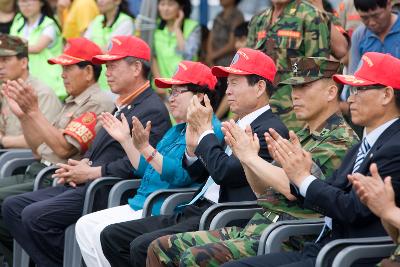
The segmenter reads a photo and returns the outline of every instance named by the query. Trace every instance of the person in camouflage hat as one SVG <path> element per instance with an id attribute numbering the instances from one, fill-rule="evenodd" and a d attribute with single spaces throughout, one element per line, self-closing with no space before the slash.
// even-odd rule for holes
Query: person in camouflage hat
<path id="1" fill-rule="evenodd" d="M 161 237 L 151 243 L 148 250 L 147 266 L 217 266 L 228 261 L 256 255 L 260 237 L 263 231 L 271 223 L 282 220 L 320 217 L 313 211 L 304 209 L 296 203 L 290 192 L 289 181 L 282 168 L 263 160 L 257 156 L 258 142 L 253 136 L 249 129 L 245 132 L 241 130 L 232 122 L 225 122 L 224 126 L 228 143 L 243 165 L 246 172 L 247 180 L 258 197 L 258 203 L 264 209 L 264 213 L 256 213 L 243 229 L 236 227 L 227 227 L 211 231 L 201 231 L 177 234 Z M 284 84 L 293 85 L 291 96 L 294 104 L 294 110 L 298 119 L 305 122 L 306 126 L 297 133 L 303 148 L 311 153 L 314 162 L 313 171 L 314 175 L 322 179 L 330 176 L 339 165 L 348 148 L 357 143 L 358 137 L 345 121 L 339 111 L 339 88 L 332 79 L 333 75 L 342 72 L 342 63 L 318 57 L 290 59 L 293 77 L 283 81 Z M 288 244 L 290 249 L 295 247 L 304 240 L 300 239 Z"/>
<path id="2" fill-rule="evenodd" d="M 290 77 L 291 73 L 290 66 L 290 58 L 315 56 L 320 57 L 329 57 L 330 53 L 330 40 L 331 36 L 327 18 L 325 14 L 317 8 L 308 2 L 297 0 L 273 0 L 272 7 L 253 17 L 249 25 L 249 31 L 247 43 L 248 47 L 260 50 L 273 58 L 278 68 L 278 74 L 275 80 L 276 84 Z M 288 128 L 295 131 L 299 130 L 304 126 L 304 122 L 297 120 L 294 113 L 290 96 L 291 89 L 291 85 L 281 85 L 272 97 L 270 102 L 272 110 L 279 115 L 282 120 Z"/>
<path id="3" fill-rule="evenodd" d="M 6 34 L 0 34 L 0 56 L 4 57 L 7 56 L 12 56 L 27 57 L 28 55 L 28 48 L 27 43 L 22 40 L 21 38 L 13 36 Z"/>

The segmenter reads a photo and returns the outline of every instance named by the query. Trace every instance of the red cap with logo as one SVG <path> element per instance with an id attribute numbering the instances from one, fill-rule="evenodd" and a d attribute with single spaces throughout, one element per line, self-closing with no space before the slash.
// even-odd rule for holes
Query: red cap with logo
<path id="1" fill-rule="evenodd" d="M 265 78 L 273 83 L 275 77 L 276 71 L 276 67 L 274 61 L 268 56 L 261 51 L 248 48 L 242 48 L 237 51 L 229 67 L 218 66 L 212 67 L 212 72 L 215 76 L 220 77 L 226 77 L 230 74 L 242 75 L 246 75 L 255 74 Z"/>
<path id="2" fill-rule="evenodd" d="M 102 51 L 99 46 L 94 43 L 86 38 L 81 37 L 79 38 L 72 38 L 68 40 L 63 52 L 63 54 L 55 58 L 48 59 L 48 64 L 70 65 L 85 61 L 92 62 L 92 57 L 102 53 Z"/>
<path id="3" fill-rule="evenodd" d="M 181 61 L 179 64 L 176 72 L 172 78 L 156 78 L 155 81 L 156 86 L 160 88 L 169 88 L 173 85 L 194 84 L 202 86 L 206 86 L 213 91 L 217 82 L 216 77 L 212 73 L 210 68 L 203 64 L 198 62 L 186 61 Z"/>
<path id="4" fill-rule="evenodd" d="M 389 54 L 384 54 L 376 52 L 366 52 L 362 57 L 362 64 L 358 71 L 356 71 L 354 75 L 334 75 L 333 78 L 336 82 L 353 86 L 358 87 L 356 86 L 381 85 L 390 86 L 395 89 L 400 89 L 400 59 L 396 58 Z"/>
<path id="5" fill-rule="evenodd" d="M 96 64 L 103 64 L 108 61 L 118 60 L 126 57 L 130 56 L 146 60 L 146 61 L 150 61 L 151 54 L 151 50 L 147 43 L 141 39 L 133 36 L 116 36 L 111 39 L 108 50 L 105 54 L 101 54 L 93 57 L 93 62 Z"/>

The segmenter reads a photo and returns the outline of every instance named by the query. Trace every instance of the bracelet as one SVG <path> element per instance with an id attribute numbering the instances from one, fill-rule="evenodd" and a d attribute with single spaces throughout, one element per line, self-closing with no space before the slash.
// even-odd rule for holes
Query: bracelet
<path id="1" fill-rule="evenodd" d="M 150 156 L 147 158 L 146 159 L 147 162 L 149 163 L 153 160 L 157 153 L 158 152 L 157 149 L 154 149 Z"/>

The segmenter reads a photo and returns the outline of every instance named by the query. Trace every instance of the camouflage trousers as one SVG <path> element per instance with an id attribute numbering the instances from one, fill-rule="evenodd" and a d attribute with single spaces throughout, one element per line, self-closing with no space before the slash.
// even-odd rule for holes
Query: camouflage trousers
<path id="1" fill-rule="evenodd" d="M 291 96 L 291 90 L 292 90 L 290 85 L 286 85 L 284 86 L 280 86 L 270 99 L 270 103 L 271 109 L 273 113 L 277 114 L 288 129 L 296 132 L 300 130 L 305 127 L 305 122 L 297 120 L 296 116 L 293 110 L 293 106 Z"/>
<path id="2" fill-rule="evenodd" d="M 147 267 L 164 266 L 218 266 L 228 261 L 256 255 L 261 234 L 272 222 L 261 214 L 257 212 L 244 228 L 236 227 L 227 227 L 211 231 L 201 231 L 182 233 L 164 236 L 153 241 L 148 248 Z"/>

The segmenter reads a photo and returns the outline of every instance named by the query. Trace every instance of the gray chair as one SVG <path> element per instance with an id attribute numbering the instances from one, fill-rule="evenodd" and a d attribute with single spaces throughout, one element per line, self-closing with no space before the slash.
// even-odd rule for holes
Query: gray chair
<path id="1" fill-rule="evenodd" d="M 382 237 L 356 238 L 344 239 L 338 239 L 330 242 L 323 247 L 319 253 L 316 262 L 316 266 L 321 267 L 326 267 L 330 266 L 335 267 L 349 267 L 356 261 L 360 259 L 371 259 L 388 257 L 395 249 L 395 245 L 389 236 L 384 236 Z"/>
<path id="2" fill-rule="evenodd" d="M 9 149 L 11 150 L 6 150 L 1 152 L 0 159 L 0 179 L 6 177 L 13 175 L 16 170 L 21 167 L 26 167 L 35 161 L 36 161 L 33 154 L 31 150 L 25 149 Z"/>
<path id="3" fill-rule="evenodd" d="M 375 258 L 383 258 L 389 256 L 391 252 L 396 248 L 389 236 L 384 237 L 362 238 L 338 239 L 330 242 L 323 247 L 319 253 L 316 260 L 316 267 L 350 267 L 356 261 L 360 259 Z M 270 225 L 262 234 L 258 251 L 258 255 L 280 252 L 283 242 L 292 236 L 307 235 L 318 235 L 322 229 L 324 223 L 323 219 L 306 219 L 300 220 L 280 221 Z"/>

